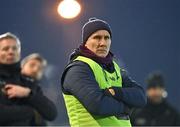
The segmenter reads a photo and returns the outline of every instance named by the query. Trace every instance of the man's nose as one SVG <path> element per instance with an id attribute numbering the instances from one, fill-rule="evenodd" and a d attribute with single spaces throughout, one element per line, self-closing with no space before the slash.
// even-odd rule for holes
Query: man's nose
<path id="1" fill-rule="evenodd" d="M 34 77 L 37 73 L 37 70 L 36 69 L 32 69 L 31 72 L 31 73 Z"/>
<path id="2" fill-rule="evenodd" d="M 8 51 L 9 54 L 13 55 L 14 53 L 14 51 L 11 47 Z"/>
<path id="3" fill-rule="evenodd" d="M 104 39 L 106 38 L 102 38 L 100 41 L 100 45 L 103 46 L 107 44 L 106 40 Z"/>

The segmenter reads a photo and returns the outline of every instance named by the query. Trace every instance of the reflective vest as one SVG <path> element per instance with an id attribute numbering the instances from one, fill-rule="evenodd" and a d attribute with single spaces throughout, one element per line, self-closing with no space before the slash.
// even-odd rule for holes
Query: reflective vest
<path id="1" fill-rule="evenodd" d="M 83 105 L 72 95 L 63 94 L 68 115 L 70 124 L 72 126 L 90 126 L 94 127 L 103 126 L 110 126 L 127 127 L 131 127 L 131 125 L 130 120 L 122 120 L 118 118 L 118 119 L 114 116 L 103 117 L 94 115 L 89 113 Z M 86 57 L 80 56 L 78 56 L 74 61 L 79 60 L 77 61 L 81 61 L 89 65 L 93 72 L 96 80 L 99 85 L 99 86 L 101 89 L 105 89 L 113 86 L 120 87 L 122 87 L 122 79 L 119 66 L 113 60 L 114 68 L 115 66 L 115 71 L 112 73 L 110 73 L 105 70 L 97 63 L 91 59 Z M 107 111 L 108 109 L 108 104 L 107 106 Z"/>

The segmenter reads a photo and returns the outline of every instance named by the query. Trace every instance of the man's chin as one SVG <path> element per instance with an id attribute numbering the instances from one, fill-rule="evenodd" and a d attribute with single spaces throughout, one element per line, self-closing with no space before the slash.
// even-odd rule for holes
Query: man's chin
<path id="1" fill-rule="evenodd" d="M 151 98 L 150 101 L 152 104 L 160 104 L 162 102 L 162 98 Z"/>
<path id="2" fill-rule="evenodd" d="M 14 60 L 7 60 L 5 64 L 13 64 L 17 62 Z"/>
<path id="3" fill-rule="evenodd" d="M 97 55 L 97 56 L 105 58 L 107 56 L 107 52 L 99 52 Z"/>
<path id="4" fill-rule="evenodd" d="M 99 54 L 96 56 L 104 58 L 108 55 L 104 54 Z"/>

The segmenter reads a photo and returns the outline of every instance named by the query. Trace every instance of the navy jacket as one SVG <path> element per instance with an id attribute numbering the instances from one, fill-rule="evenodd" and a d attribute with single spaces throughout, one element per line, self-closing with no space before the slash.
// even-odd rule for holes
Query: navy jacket
<path id="1" fill-rule="evenodd" d="M 21 75 L 19 63 L 18 63 L 10 65 L 6 65 L 0 64 L 0 125 L 6 126 L 17 125 L 15 126 L 24 125 L 25 126 L 33 124 L 31 122 L 34 117 L 34 110 L 38 112 L 44 119 L 49 120 L 54 120 L 57 115 L 57 110 L 55 106 L 52 101 L 47 98 L 43 93 L 41 89 L 35 81 L 29 80 L 30 78 Z M 31 93 L 28 97 L 24 98 L 20 98 L 8 99 L 6 95 L 4 94 L 2 90 L 6 84 L 8 84 L 9 83 L 16 84 L 24 87 L 28 87 L 31 89 Z"/>
<path id="2" fill-rule="evenodd" d="M 139 85 L 126 74 L 124 70 L 121 70 L 122 80 L 122 87 L 120 91 L 119 89 L 119 95 L 116 97 L 120 96 L 120 99 L 116 99 L 110 96 L 107 96 L 104 91 L 106 91 L 101 89 L 100 89 L 98 84 L 95 79 L 93 72 L 90 67 L 85 63 L 80 61 L 76 61 L 71 63 L 66 67 L 66 68 L 62 76 L 61 83 L 62 87 L 62 91 L 66 94 L 70 94 L 75 96 L 84 106 L 89 112 L 95 115 L 106 116 L 119 115 L 126 112 L 127 107 L 143 107 L 146 103 L 146 98 L 145 93 L 142 87 Z"/>
<path id="3" fill-rule="evenodd" d="M 140 109 L 135 109 L 131 115 L 131 122 L 133 126 L 180 126 L 180 115 L 178 111 L 173 107 L 165 100 L 158 104 L 153 104 L 148 98 L 148 102 L 147 104 L 144 108 Z"/>

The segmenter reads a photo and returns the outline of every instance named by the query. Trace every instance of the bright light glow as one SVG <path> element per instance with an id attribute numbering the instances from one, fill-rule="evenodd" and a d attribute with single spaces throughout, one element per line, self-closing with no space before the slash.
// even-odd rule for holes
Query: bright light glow
<path id="1" fill-rule="evenodd" d="M 80 13 L 81 9 L 81 7 L 79 3 L 75 0 L 64 0 L 61 2 L 60 3 L 58 7 L 58 13 L 63 17 L 69 19 L 74 18 Z"/>

